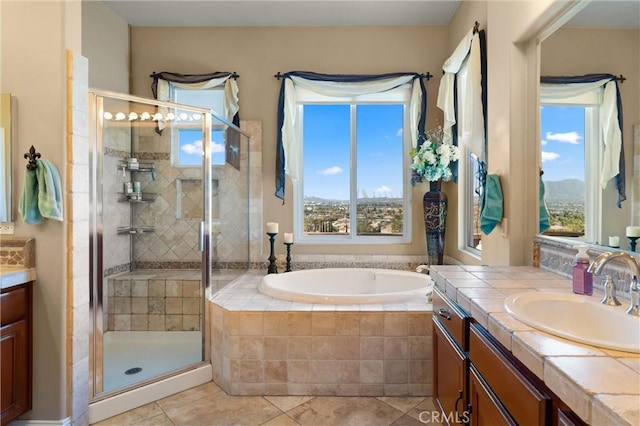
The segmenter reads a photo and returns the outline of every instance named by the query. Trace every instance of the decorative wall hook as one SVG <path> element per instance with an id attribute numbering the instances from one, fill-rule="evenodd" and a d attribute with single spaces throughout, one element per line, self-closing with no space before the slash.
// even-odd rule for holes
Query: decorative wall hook
<path id="1" fill-rule="evenodd" d="M 26 166 L 27 170 L 34 170 L 38 167 L 37 163 L 37 159 L 41 158 L 41 154 L 38 152 L 36 152 L 34 146 L 32 145 L 29 150 L 29 152 L 24 154 L 24 158 L 29 160 Z"/>

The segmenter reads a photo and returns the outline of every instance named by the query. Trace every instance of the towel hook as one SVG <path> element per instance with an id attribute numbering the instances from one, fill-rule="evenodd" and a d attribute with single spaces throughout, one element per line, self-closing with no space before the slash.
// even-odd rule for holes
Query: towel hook
<path id="1" fill-rule="evenodd" d="M 34 170 L 38 167 L 37 163 L 37 159 L 41 157 L 41 154 L 38 152 L 36 152 L 34 146 L 32 145 L 29 150 L 29 152 L 24 154 L 24 158 L 29 160 L 26 167 L 29 170 Z"/>

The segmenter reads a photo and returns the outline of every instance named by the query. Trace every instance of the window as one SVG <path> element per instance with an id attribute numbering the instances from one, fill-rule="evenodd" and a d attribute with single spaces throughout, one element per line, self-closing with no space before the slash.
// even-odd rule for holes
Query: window
<path id="1" fill-rule="evenodd" d="M 202 166 L 202 129 L 200 121 L 179 121 L 174 128 L 174 132 L 172 151 L 172 161 L 174 166 Z M 198 90 L 177 88 L 171 85 L 172 102 L 210 109 L 218 113 L 223 110 L 224 96 L 224 88 Z M 223 125 L 214 124 L 212 125 L 211 144 L 211 156 L 213 165 L 225 165 L 225 134 Z"/>
<path id="2" fill-rule="evenodd" d="M 302 178 L 295 182 L 294 199 L 294 227 L 300 241 L 355 243 L 397 243 L 410 241 L 410 215 L 409 200 L 403 196 L 409 192 L 407 186 L 410 179 L 408 172 L 409 148 L 410 142 L 407 137 L 408 120 L 406 112 L 408 101 L 386 94 L 360 96 L 357 100 L 319 102 L 319 95 L 308 95 L 317 102 L 300 102 L 298 114 L 302 119 Z"/>
<path id="3" fill-rule="evenodd" d="M 550 227 L 544 234 L 568 236 L 582 236 L 589 241 L 596 241 L 599 234 L 598 213 L 601 203 L 600 172 L 600 163 L 601 150 L 598 136 L 596 96 L 583 96 L 557 100 L 541 100 L 541 156 L 543 172 L 542 178 L 545 186 L 545 201 L 549 214 Z M 587 173 L 587 170 L 599 171 L 595 173 Z"/>
<path id="4" fill-rule="evenodd" d="M 481 239 L 480 218 L 480 197 L 481 193 L 480 176 L 480 164 L 478 159 L 468 148 L 463 147 L 461 157 L 466 161 L 460 161 L 460 181 L 465 183 L 461 187 L 465 194 L 464 201 L 465 214 L 460 216 L 464 223 L 464 230 L 463 234 L 465 239 L 465 249 L 478 255 L 482 249 Z"/>

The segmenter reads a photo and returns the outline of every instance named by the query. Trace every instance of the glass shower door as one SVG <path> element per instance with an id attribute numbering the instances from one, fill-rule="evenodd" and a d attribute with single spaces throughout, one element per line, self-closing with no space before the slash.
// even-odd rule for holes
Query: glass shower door
<path id="1" fill-rule="evenodd" d="M 95 136 L 91 151 L 91 275 L 92 343 L 91 347 L 92 397 L 97 398 L 135 388 L 194 367 L 209 359 L 205 318 L 205 291 L 211 276 L 211 218 L 212 214 L 211 143 L 211 115 L 207 110 L 122 95 L 93 93 L 91 102 Z"/>

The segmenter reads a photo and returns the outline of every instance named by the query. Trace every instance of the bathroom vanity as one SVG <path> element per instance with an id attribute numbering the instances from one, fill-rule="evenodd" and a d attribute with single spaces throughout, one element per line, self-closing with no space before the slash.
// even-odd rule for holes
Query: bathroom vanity
<path id="1" fill-rule="evenodd" d="M 433 300 L 434 400 L 450 425 L 468 421 L 473 425 L 524 424 L 540 425 L 623 424 L 634 425 L 640 423 L 640 354 L 602 349 L 565 340 L 532 328 L 511 317 L 503 308 L 506 295 L 528 291 L 571 292 L 571 281 L 555 274 L 531 267 L 432 266 L 431 275 L 436 284 Z"/>
<path id="2" fill-rule="evenodd" d="M 5 425 L 32 409 L 32 373 L 33 351 L 32 333 L 33 325 L 33 287 L 36 279 L 35 258 L 35 239 L 10 236 L 0 236 L 0 299 L 0 371 L 1 385 L 0 392 L 1 426 Z"/>
<path id="3" fill-rule="evenodd" d="M 32 399 L 32 295 L 33 280 L 5 287 L 4 282 L 9 278 L 4 275 L 27 275 L 21 271 L 12 271 L 8 274 L 4 274 L 6 269 L 20 269 L 18 268 L 3 268 L 2 278 L 3 284 L 0 296 L 0 353 L 1 399 L 1 425 L 5 425 L 31 409 Z"/>

